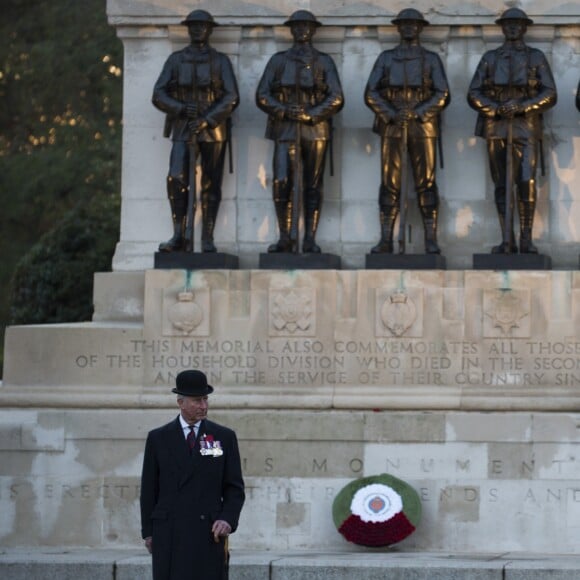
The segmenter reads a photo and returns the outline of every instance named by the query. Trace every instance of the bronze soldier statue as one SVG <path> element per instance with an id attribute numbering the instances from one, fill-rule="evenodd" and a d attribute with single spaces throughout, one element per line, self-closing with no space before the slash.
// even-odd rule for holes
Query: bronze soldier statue
<path id="1" fill-rule="evenodd" d="M 503 236 L 502 243 L 493 247 L 492 253 L 505 254 L 516 253 L 518 249 L 513 230 L 513 188 L 517 188 L 517 194 L 520 231 L 519 248 L 520 253 L 537 254 L 538 250 L 532 241 L 532 230 L 536 204 L 536 172 L 538 155 L 542 142 L 543 123 L 542 113 L 556 104 L 557 96 L 555 84 L 549 64 L 541 51 L 527 46 L 523 40 L 527 27 L 534 22 L 520 8 L 508 8 L 496 21 L 501 27 L 506 41 L 498 48 L 487 52 L 482 58 L 475 72 L 468 91 L 468 104 L 479 113 L 475 134 L 486 139 L 491 173 L 495 189 L 495 201 Z"/>
<path id="2" fill-rule="evenodd" d="M 315 238 L 319 221 L 323 194 L 323 178 L 327 148 L 332 135 L 331 118 L 342 109 L 344 100 L 341 85 L 335 65 L 330 56 L 315 49 L 312 44 L 312 39 L 320 23 L 308 10 L 297 10 L 284 24 L 290 28 L 294 42 L 290 49 L 276 54 L 269 60 L 255 94 L 257 106 L 269 115 L 265 137 L 275 141 L 273 160 L 273 197 L 280 234 L 279 241 L 268 248 L 268 252 L 298 252 L 298 225 L 300 203 L 304 204 L 304 236 L 302 247 L 303 253 L 320 253 L 321 249 L 316 243 Z"/>
<path id="3" fill-rule="evenodd" d="M 170 55 L 154 87 L 152 102 L 157 108 L 166 113 L 165 135 L 173 140 L 167 182 L 167 188 L 172 214 L 174 232 L 171 239 L 159 245 L 159 252 L 193 251 L 193 221 L 196 203 L 195 180 L 195 169 L 199 157 L 201 168 L 202 252 L 216 252 L 214 241 L 214 229 L 222 195 L 221 191 L 226 150 L 230 129 L 230 116 L 239 103 L 239 94 L 231 62 L 226 55 L 217 51 L 209 45 L 209 39 L 214 27 L 218 25 L 207 11 L 198 9 L 191 12 L 181 23 L 189 28 L 190 45 Z"/>
<path id="4" fill-rule="evenodd" d="M 450 94 L 444 69 L 438 54 L 421 47 L 419 38 L 423 27 L 429 24 L 417 9 L 408 8 L 401 11 L 391 22 L 397 26 L 401 41 L 398 46 L 380 54 L 371 72 L 365 91 L 365 103 L 375 114 L 374 131 L 381 136 L 381 160 L 382 170 L 379 197 L 381 236 L 379 243 L 371 249 L 371 253 L 393 253 L 393 230 L 396 217 L 401 213 L 400 219 L 404 221 L 404 201 L 401 186 L 407 154 L 410 162 L 424 227 L 426 254 L 440 254 L 440 249 L 437 242 L 437 225 L 439 196 L 436 179 L 437 140 L 440 130 L 440 114 L 450 101 Z M 404 248 L 404 237 L 400 241 Z"/>

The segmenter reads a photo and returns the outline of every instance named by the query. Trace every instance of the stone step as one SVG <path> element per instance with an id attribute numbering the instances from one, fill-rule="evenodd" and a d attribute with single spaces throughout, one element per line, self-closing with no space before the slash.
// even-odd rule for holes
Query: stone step
<path id="1" fill-rule="evenodd" d="M 499 580 L 578 580 L 580 576 L 580 555 L 548 555 L 524 553 L 468 554 L 358 551 L 354 552 L 261 552 L 232 550 L 229 580 Z M 0 579 L 9 580 L 142 580 L 151 577 L 150 557 L 139 550 L 130 550 L 35 548 L 0 549 Z"/>

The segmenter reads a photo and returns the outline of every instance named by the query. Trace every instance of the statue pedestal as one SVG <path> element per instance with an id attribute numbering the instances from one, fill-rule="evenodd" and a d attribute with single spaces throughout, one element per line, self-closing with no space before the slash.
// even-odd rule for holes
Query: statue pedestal
<path id="1" fill-rule="evenodd" d="M 224 269 L 239 269 L 239 260 L 237 256 L 230 254 L 220 252 L 210 253 L 167 252 L 166 252 L 156 252 L 154 256 L 154 265 L 155 269 L 182 269 L 191 270 Z"/>
<path id="2" fill-rule="evenodd" d="M 552 265 L 551 257 L 539 254 L 473 254 L 473 269 L 478 270 L 552 270 Z"/>
<path id="3" fill-rule="evenodd" d="M 341 258 L 337 255 L 325 253 L 313 254 L 273 253 L 261 253 L 259 257 L 259 269 L 266 269 L 295 270 L 341 270 Z"/>
<path id="4" fill-rule="evenodd" d="M 446 258 L 438 254 L 388 254 L 384 253 L 376 254 L 368 253 L 365 258 L 365 265 L 366 269 L 390 269 L 413 270 L 446 270 Z"/>

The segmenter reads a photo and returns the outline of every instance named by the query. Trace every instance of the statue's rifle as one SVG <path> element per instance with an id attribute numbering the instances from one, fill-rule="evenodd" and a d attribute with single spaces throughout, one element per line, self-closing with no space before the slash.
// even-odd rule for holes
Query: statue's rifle
<path id="1" fill-rule="evenodd" d="M 197 194 L 196 189 L 196 175 L 198 150 L 197 139 L 197 134 L 190 129 L 188 146 L 189 148 L 189 173 L 188 193 L 185 231 L 184 235 L 185 239 L 185 252 L 194 253 L 194 225 L 195 219 Z M 194 62 L 192 71 L 193 85 L 193 94 L 195 95 L 196 113 L 196 117 L 199 116 L 196 80 L 196 66 Z M 189 124 L 192 120 L 188 119 Z"/>
<path id="2" fill-rule="evenodd" d="M 401 178 L 399 198 L 399 230 L 398 234 L 399 254 L 405 254 L 405 236 L 407 205 L 407 163 L 408 131 L 408 123 L 406 119 L 402 124 L 401 131 L 401 163 L 400 172 Z"/>
<path id="3" fill-rule="evenodd" d="M 291 218 L 291 222 L 289 232 L 289 236 L 294 253 L 298 253 L 299 241 L 299 221 L 301 205 L 302 189 L 302 173 L 301 150 L 301 122 L 296 119 L 295 126 L 294 167 Z M 300 62 L 297 58 L 295 61 L 295 104 L 300 107 Z"/>
<path id="4" fill-rule="evenodd" d="M 507 116 L 507 123 L 506 160 L 505 189 L 505 204 L 504 225 L 502 234 L 504 247 L 506 253 L 512 253 L 512 247 L 513 216 L 514 198 L 513 158 L 513 121 L 511 116 Z M 508 103 L 512 97 L 511 74 L 510 76 L 510 85 L 508 89 Z M 510 61 L 510 70 L 512 70 L 511 65 Z"/>
<path id="5" fill-rule="evenodd" d="M 512 119 L 508 117 L 506 153 L 505 200 L 505 204 L 504 227 L 502 232 L 504 248 L 506 248 L 506 253 L 511 253 L 512 249 L 513 213 L 514 194 L 513 173 L 513 126 Z"/>
<path id="6" fill-rule="evenodd" d="M 407 178 L 408 134 L 408 120 L 406 116 L 401 127 L 401 155 L 400 178 L 399 205 L 399 230 L 398 234 L 399 254 L 405 254 L 405 235 L 407 211 Z M 403 107 L 407 108 L 408 88 L 406 68 L 404 74 L 403 99 Z"/>

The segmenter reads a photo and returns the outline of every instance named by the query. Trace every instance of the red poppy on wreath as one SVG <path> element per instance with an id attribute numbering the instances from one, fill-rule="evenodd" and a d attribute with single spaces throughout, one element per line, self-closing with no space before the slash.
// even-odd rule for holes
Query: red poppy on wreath
<path id="1" fill-rule="evenodd" d="M 408 483 L 388 474 L 368 477 L 351 482 L 340 491 L 333 502 L 333 519 L 338 530 L 349 542 L 370 547 L 383 547 L 399 542 L 409 536 L 417 527 L 421 514 L 421 505 L 419 495 Z"/>

